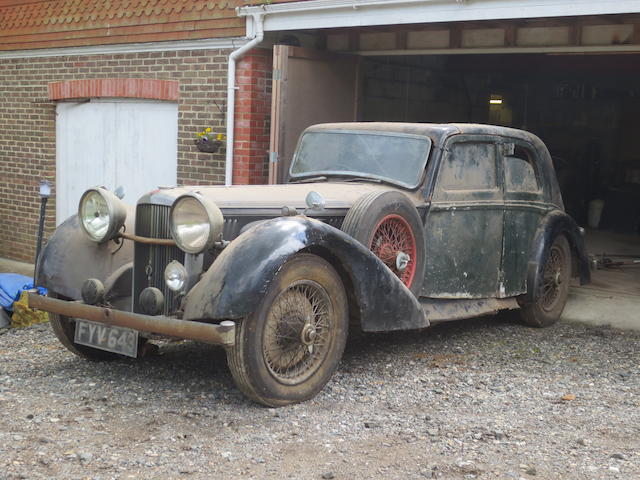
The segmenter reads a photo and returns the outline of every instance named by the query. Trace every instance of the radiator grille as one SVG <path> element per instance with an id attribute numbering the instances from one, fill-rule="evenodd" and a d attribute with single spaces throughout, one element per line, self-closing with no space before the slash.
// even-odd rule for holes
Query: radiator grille
<path id="1" fill-rule="evenodd" d="M 139 300 L 140 293 L 147 287 L 155 287 L 163 291 L 165 302 L 163 314 L 168 315 L 177 309 L 176 295 L 166 287 L 163 276 L 168 263 L 175 259 L 184 264 L 184 253 L 178 247 L 170 246 L 150 245 L 136 242 L 134 254 L 134 311 L 140 313 Z M 170 227 L 170 206 L 142 204 L 137 206 L 135 230 L 136 235 L 145 237 L 167 239 L 171 238 Z"/>

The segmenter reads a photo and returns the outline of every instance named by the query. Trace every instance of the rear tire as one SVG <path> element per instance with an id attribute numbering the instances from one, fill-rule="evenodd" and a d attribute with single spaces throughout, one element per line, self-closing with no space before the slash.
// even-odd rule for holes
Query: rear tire
<path id="1" fill-rule="evenodd" d="M 417 296 L 422 287 L 426 267 L 424 229 L 419 213 L 406 195 L 393 191 L 375 191 L 364 195 L 355 202 L 348 212 L 341 227 L 343 231 L 357 240 L 370 250 Z"/>
<path id="2" fill-rule="evenodd" d="M 240 321 L 236 328 L 236 343 L 227 349 L 229 368 L 238 387 L 244 394 L 255 401 L 271 407 L 282 406 L 307 400 L 315 396 L 329 380 L 338 366 L 346 343 L 348 323 L 348 312 L 346 295 L 341 279 L 333 267 L 321 257 L 309 254 L 298 254 L 290 259 L 278 273 L 261 302 L 256 312 Z"/>
<path id="3" fill-rule="evenodd" d="M 558 235 L 549 249 L 544 267 L 542 268 L 538 291 L 534 293 L 534 303 L 522 305 L 520 312 L 522 320 L 528 325 L 536 327 L 545 327 L 555 324 L 559 319 L 566 304 L 571 276 L 571 252 L 569 244 L 565 236 Z"/>

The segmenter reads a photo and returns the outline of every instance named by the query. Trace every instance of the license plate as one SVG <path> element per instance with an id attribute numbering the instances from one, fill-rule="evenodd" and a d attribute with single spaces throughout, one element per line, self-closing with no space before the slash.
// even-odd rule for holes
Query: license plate
<path id="1" fill-rule="evenodd" d="M 75 343 L 103 350 L 136 358 L 137 357 L 138 337 L 138 331 L 127 328 L 114 326 L 110 326 L 83 320 L 76 319 L 76 323 L 74 341 Z"/>

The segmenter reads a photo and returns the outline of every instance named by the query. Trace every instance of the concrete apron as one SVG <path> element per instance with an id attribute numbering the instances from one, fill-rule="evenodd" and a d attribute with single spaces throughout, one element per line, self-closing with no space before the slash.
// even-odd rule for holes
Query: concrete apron
<path id="1" fill-rule="evenodd" d="M 560 320 L 579 322 L 597 326 L 606 325 L 616 328 L 640 331 L 640 296 L 630 294 L 586 288 L 572 287 L 569 294 L 569 299 Z"/>

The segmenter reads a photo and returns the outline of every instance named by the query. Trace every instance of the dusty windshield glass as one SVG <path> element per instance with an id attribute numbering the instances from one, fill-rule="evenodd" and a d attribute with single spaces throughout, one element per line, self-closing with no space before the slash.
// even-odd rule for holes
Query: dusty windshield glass
<path id="1" fill-rule="evenodd" d="M 406 134 L 354 131 L 314 131 L 304 133 L 290 170 L 292 179 L 318 175 L 338 175 L 373 178 L 383 180 L 413 188 L 419 185 L 431 145 L 430 139 L 422 136 Z"/>

